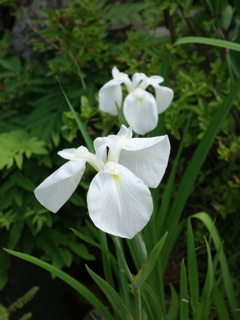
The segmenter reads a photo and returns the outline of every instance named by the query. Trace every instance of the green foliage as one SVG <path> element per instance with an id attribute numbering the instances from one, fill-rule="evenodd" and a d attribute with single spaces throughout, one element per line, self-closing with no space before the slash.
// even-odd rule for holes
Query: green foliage
<path id="1" fill-rule="evenodd" d="M 204 242 L 202 235 L 207 233 L 199 222 L 196 226 L 197 230 L 193 233 L 189 225 L 187 235 L 188 257 L 181 264 L 180 296 L 172 284 L 170 309 L 165 310 L 162 274 L 168 263 L 171 250 L 184 227 L 180 215 L 189 216 L 192 212 L 207 211 L 215 218 L 222 229 L 223 239 L 230 255 L 235 255 L 229 248 L 234 242 L 239 226 L 235 223 L 239 210 L 239 125 L 240 97 L 236 86 L 231 112 L 226 113 L 230 106 L 233 85 L 240 74 L 240 63 L 238 50 L 240 41 L 239 0 L 231 1 L 168 1 L 152 0 L 120 2 L 72 0 L 68 2 L 69 7 L 55 10 L 44 9 L 44 18 L 33 22 L 42 36 L 31 40 L 34 50 L 40 54 L 41 65 L 33 59 L 23 62 L 11 52 L 9 37 L 6 32 L 0 40 L 0 152 L 0 176 L 1 180 L 0 201 L 0 241 L 7 248 L 31 253 L 35 249 L 40 249 L 42 258 L 57 268 L 44 267 L 54 273 L 63 276 L 59 269 L 81 261 L 95 259 L 89 249 L 92 245 L 101 250 L 106 279 L 113 289 L 116 278 L 119 283 L 118 292 L 123 295 L 123 303 L 132 314 L 131 306 L 134 298 L 124 273 L 119 274 L 116 260 L 109 251 L 106 239 L 86 224 L 85 194 L 89 184 L 90 170 L 84 177 L 78 191 L 63 208 L 61 214 L 53 215 L 39 205 L 33 195 L 34 188 L 56 168 L 64 163 L 56 155 L 57 151 L 69 147 L 69 141 L 74 148 L 84 144 L 88 135 L 92 138 L 113 133 L 119 125 L 118 119 L 98 111 L 97 95 L 98 89 L 111 78 L 110 73 L 114 64 L 122 71 L 132 74 L 136 72 L 160 75 L 163 69 L 167 85 L 174 90 L 175 98 L 169 109 L 159 117 L 167 132 L 171 136 L 173 168 L 167 184 L 162 184 L 157 192 L 153 193 L 156 210 L 149 225 L 144 232 L 144 239 L 150 252 L 159 239 L 157 235 L 170 231 L 160 256 L 162 261 L 157 260 L 153 273 L 142 286 L 143 307 L 151 319 L 167 315 L 170 320 L 196 317 L 196 309 L 203 319 L 216 318 L 223 320 L 231 318 L 235 303 L 225 256 L 220 249 L 220 241 L 215 232 L 216 252 L 210 246 L 210 242 Z M 196 238 L 206 250 L 205 261 L 207 261 L 206 282 L 197 276 L 199 258 L 194 245 L 194 233 Z M 1 251 L 0 288 L 6 284 L 6 274 L 8 266 L 8 256 Z M 137 271 L 141 268 L 142 262 L 135 244 L 129 240 L 127 244 Z M 112 318 L 103 306 L 94 300 L 95 306 L 105 313 L 106 320 Z M 66 231 L 73 227 L 81 242 Z M 63 95 L 55 78 L 56 73 L 67 99 Z M 97 278 L 100 285 L 109 293 L 111 289 Z M 78 292 L 84 292 L 91 301 L 92 296 L 81 287 Z M 13 1 L 7 0 L 0 3 L 11 7 Z M 195 156 L 190 160 L 197 145 L 201 146 Z M 223 274 L 223 281 L 219 274 L 218 263 Z M 191 160 L 191 164 L 184 177 L 185 169 Z M 163 201 L 159 210 L 159 198 Z M 166 56 L 171 57 L 166 65 Z M 212 118 L 217 115 L 212 126 Z M 78 131 L 80 126 L 83 137 Z M 75 112 L 69 111 L 69 105 Z M 185 131 L 187 120 L 189 124 Z"/>
<path id="2" fill-rule="evenodd" d="M 22 170 L 23 160 L 24 155 L 29 158 L 34 154 L 42 155 L 47 154 L 47 150 L 44 147 L 44 142 L 39 140 L 35 137 L 30 137 L 26 131 L 20 130 L 17 130 L 6 133 L 0 134 L 0 151 L 1 155 L 0 160 L 0 170 L 6 166 L 8 170 L 13 166 L 15 161 L 18 168 Z"/>
<path id="3" fill-rule="evenodd" d="M 7 320 L 11 319 L 11 315 L 19 309 L 21 309 L 34 298 L 39 289 L 39 287 L 33 287 L 26 293 L 21 297 L 19 298 L 8 307 L 4 307 L 4 306 L 0 304 L 0 319 L 3 320 Z M 32 312 L 31 314 L 30 312 L 25 314 L 19 319 L 22 320 L 27 320 L 31 318 L 32 316 Z"/>

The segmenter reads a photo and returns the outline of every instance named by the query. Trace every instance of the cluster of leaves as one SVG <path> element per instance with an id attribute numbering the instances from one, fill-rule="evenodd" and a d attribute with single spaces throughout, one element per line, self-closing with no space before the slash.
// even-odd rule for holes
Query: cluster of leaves
<path id="1" fill-rule="evenodd" d="M 79 257 L 86 259 L 94 259 L 84 245 L 78 243 L 73 237 L 62 231 L 67 227 L 78 225 L 81 231 L 84 225 L 85 211 L 83 197 L 77 195 L 71 198 L 71 203 L 65 206 L 66 214 L 61 214 L 61 219 L 44 210 L 35 200 L 32 192 L 35 187 L 57 167 L 63 163 L 57 159 L 56 151 L 70 145 L 66 142 L 71 142 L 73 147 L 77 147 L 83 143 L 73 116 L 69 111 L 54 77 L 57 74 L 72 103 L 91 136 L 105 135 L 112 131 L 118 120 L 98 111 L 96 94 L 100 86 L 109 80 L 111 68 L 115 65 L 121 70 L 130 73 L 143 72 L 149 75 L 158 74 L 164 69 L 166 60 L 166 50 L 171 50 L 170 73 L 168 84 L 175 92 L 175 100 L 165 114 L 166 129 L 174 139 L 181 139 L 186 116 L 192 112 L 190 129 L 185 140 L 185 146 L 191 153 L 196 144 L 205 133 L 214 114 L 228 93 L 235 77 L 240 74 L 240 67 L 237 55 L 218 48 L 209 47 L 202 45 L 172 46 L 178 37 L 195 35 L 239 41 L 239 21 L 240 9 L 237 0 L 230 5 L 227 0 L 221 1 L 167 1 L 153 0 L 121 2 L 117 1 L 79 0 L 71 0 L 67 8 L 53 10 L 47 9 L 43 11 L 44 17 L 40 20 L 32 22 L 38 30 L 37 38 L 33 37 L 31 41 L 34 50 L 41 53 L 41 66 L 34 60 L 23 62 L 11 53 L 9 37 L 5 34 L 0 41 L 0 101 L 3 111 L 0 116 L 0 152 L 1 185 L 0 196 L 0 227 L 2 244 L 11 249 L 18 249 L 28 253 L 37 248 L 43 252 L 44 259 L 52 262 L 57 267 L 70 266 L 73 261 L 79 261 Z M 215 141 L 212 158 L 220 157 L 219 166 L 211 170 L 211 160 L 197 180 L 197 192 L 201 192 L 203 204 L 189 203 L 189 209 L 194 211 L 207 210 L 224 218 L 236 214 L 237 208 L 232 205 L 238 200 L 239 183 L 237 155 L 240 149 L 239 128 L 240 97 L 235 100 L 233 110 L 227 117 Z M 0 265 L 0 288 L 6 283 L 7 255 L 1 253 L 4 262 Z M 189 158 L 186 153 L 178 171 L 180 177 Z M 81 193 L 84 193 L 88 183 L 87 174 L 81 185 Z M 12 1 L 5 0 L 4 5 L 12 6 Z M 71 213 L 80 211 L 78 215 Z M 161 29 L 161 24 L 167 27 Z"/>

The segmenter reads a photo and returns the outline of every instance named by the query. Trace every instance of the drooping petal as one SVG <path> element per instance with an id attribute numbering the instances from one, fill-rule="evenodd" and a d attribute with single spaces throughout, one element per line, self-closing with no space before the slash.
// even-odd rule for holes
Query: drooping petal
<path id="1" fill-rule="evenodd" d="M 113 162 L 108 162 L 104 168 L 104 170 L 99 172 L 91 182 L 87 198 L 87 200 L 90 217 L 96 226 L 103 231 L 113 235 L 125 238 L 132 238 L 135 234 L 143 229 L 148 222 L 151 216 L 153 207 L 151 195 L 150 191 L 144 183 L 130 171 L 126 168 Z"/>
<path id="2" fill-rule="evenodd" d="M 173 99 L 174 94 L 173 90 L 169 88 L 164 86 L 154 85 L 155 92 L 156 96 L 157 107 L 158 109 L 158 113 L 161 113 L 165 111 L 169 106 Z"/>
<path id="3" fill-rule="evenodd" d="M 148 138 L 134 138 L 124 145 L 119 158 L 119 163 L 126 167 L 142 180 L 148 187 L 157 187 L 161 180 L 165 172 L 168 162 L 170 151 L 170 143 L 167 135 L 163 136 Z"/>
<path id="4" fill-rule="evenodd" d="M 72 160 L 74 161 L 69 161 L 62 166 L 41 183 L 34 191 L 36 197 L 41 204 L 49 210 L 53 212 L 57 212 L 70 197 L 77 187 L 81 179 L 85 169 L 85 161 L 81 160 Z"/>
<path id="5" fill-rule="evenodd" d="M 89 163 L 95 170 L 99 171 L 100 169 L 97 162 L 96 155 L 90 152 L 89 152 L 87 148 L 83 146 L 81 146 L 76 149 L 77 148 L 65 149 L 63 150 L 58 152 L 58 156 L 59 155 L 63 158 L 70 160 L 74 160 L 81 159 Z"/>
<path id="6" fill-rule="evenodd" d="M 143 135 L 148 132 L 152 130 L 156 127 L 158 120 L 158 115 L 156 102 L 152 94 L 139 88 L 135 90 L 127 96 L 124 102 L 123 109 L 125 118 L 128 123 L 136 133 Z"/>
<path id="7" fill-rule="evenodd" d="M 121 84 L 124 82 L 120 79 L 113 79 L 108 82 L 100 89 L 99 94 L 99 106 L 101 110 L 112 115 L 116 116 L 117 114 L 117 106 L 121 108 L 122 100 L 122 91 Z"/>

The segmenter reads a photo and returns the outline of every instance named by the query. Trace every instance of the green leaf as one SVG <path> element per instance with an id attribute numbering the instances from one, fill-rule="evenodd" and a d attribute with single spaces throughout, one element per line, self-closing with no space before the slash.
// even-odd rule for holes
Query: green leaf
<path id="1" fill-rule="evenodd" d="M 156 318 L 164 319 L 164 318 L 160 303 L 159 302 L 159 298 L 154 290 L 151 285 L 150 285 L 145 282 L 142 287 L 141 290 L 141 295 L 143 299 L 144 307 L 144 308 L 149 316 L 149 319 L 158 319 Z"/>
<path id="2" fill-rule="evenodd" d="M 88 272 L 93 279 L 98 285 L 104 293 L 108 299 L 112 306 L 114 311 L 118 314 L 119 318 L 125 320 L 130 319 L 128 320 L 133 320 L 133 318 L 131 314 L 116 291 L 103 279 L 95 273 L 87 266 L 86 267 Z"/>
<path id="3" fill-rule="evenodd" d="M 166 242 L 166 244 L 163 250 L 163 255 L 167 258 L 163 262 L 164 270 L 168 261 L 168 257 L 170 254 L 176 240 L 176 227 L 188 198 L 192 191 L 193 186 L 215 138 L 220 128 L 230 109 L 235 98 L 239 91 L 240 85 L 240 77 L 236 82 L 231 91 L 225 100 L 216 113 L 202 140 L 199 143 L 191 159 L 179 186 L 172 205 L 170 211 L 166 217 L 165 225 L 168 226 L 169 236 Z"/>
<path id="4" fill-rule="evenodd" d="M 193 232 L 190 219 L 188 219 L 187 238 L 187 249 L 188 255 L 187 253 L 188 261 L 188 274 L 189 284 L 190 294 L 193 310 L 195 311 L 199 302 L 199 290 L 198 271 L 198 267 L 197 262 L 196 251 L 194 243 L 194 239 Z"/>
<path id="5" fill-rule="evenodd" d="M 227 310 L 225 306 L 225 303 L 220 291 L 218 288 L 216 281 L 214 284 L 213 291 L 213 299 L 216 310 L 218 314 L 219 320 L 229 320 L 229 318 Z"/>
<path id="6" fill-rule="evenodd" d="M 11 228 L 9 236 L 9 245 L 8 243 L 9 248 L 14 249 L 22 235 L 22 231 L 24 226 L 24 222 L 22 220 L 14 222 Z"/>
<path id="7" fill-rule="evenodd" d="M 75 229 L 74 228 L 70 228 L 77 237 L 86 242 L 98 248 L 105 254 L 108 256 L 110 256 L 112 262 L 116 264 L 117 264 L 117 262 L 115 258 L 111 253 L 111 252 L 104 247 L 100 244 L 85 235 L 81 233 Z"/>
<path id="8" fill-rule="evenodd" d="M 180 320 L 185 320 L 189 319 L 189 303 L 188 294 L 187 279 L 186 270 L 184 261 L 183 259 L 181 264 L 180 279 Z"/>
<path id="9" fill-rule="evenodd" d="M 0 253 L 0 285 L 0 290 L 3 289 L 6 284 L 8 280 L 8 276 L 7 273 L 9 265 L 9 257 L 1 248 Z"/>
<path id="10" fill-rule="evenodd" d="M 56 78 L 57 80 L 61 90 L 69 107 L 73 114 L 78 126 L 80 131 L 87 146 L 90 152 L 94 153 L 95 151 L 94 152 L 93 142 L 86 130 L 84 126 L 84 125 L 80 119 L 77 115 L 74 109 L 74 108 L 70 102 L 64 90 L 63 89 L 61 84 L 57 76 Z"/>
<path id="11" fill-rule="evenodd" d="M 87 300 L 91 305 L 95 307 L 106 320 L 114 320 L 113 316 L 111 315 L 107 309 L 93 293 L 83 285 L 72 277 L 66 273 L 58 269 L 52 265 L 45 262 L 33 256 L 18 252 L 7 249 L 4 249 L 6 252 L 16 257 L 34 264 L 50 272 L 62 280 L 73 288 Z"/>
<path id="12" fill-rule="evenodd" d="M 146 280 L 149 276 L 153 270 L 158 258 L 162 248 L 167 236 L 167 233 L 165 233 L 165 234 L 155 246 L 150 254 L 150 255 L 147 260 L 143 265 L 139 272 L 138 273 L 134 278 L 132 282 L 132 286 L 136 289 L 140 288 L 141 286 Z"/>
<path id="13" fill-rule="evenodd" d="M 240 51 L 240 44 L 235 43 L 230 41 L 214 39 L 201 37 L 184 37 L 177 40 L 174 45 L 179 45 L 191 43 L 198 43 L 215 46 L 219 47 L 233 50 Z"/>
<path id="14" fill-rule="evenodd" d="M 227 5 L 224 9 L 222 14 L 223 22 L 223 27 L 226 31 L 230 26 L 232 21 L 233 15 L 233 9 L 231 5 Z"/>
<path id="15" fill-rule="evenodd" d="M 171 298 L 170 305 L 168 313 L 168 315 L 167 319 L 170 320 L 178 320 L 179 302 L 179 298 L 176 290 L 170 283 L 171 294 Z"/>
<path id="16" fill-rule="evenodd" d="M 220 238 L 219 234 L 212 219 L 211 218 L 208 214 L 204 212 L 200 212 L 191 216 L 191 218 L 196 218 L 203 222 L 210 234 L 216 249 L 216 251 L 220 250 L 219 255 L 219 259 L 221 267 L 224 284 L 225 289 L 232 311 L 233 315 L 235 315 L 235 318 L 239 319 L 239 315 L 238 318 L 235 310 L 239 307 L 234 290 L 232 279 L 230 274 L 226 256 L 224 251 L 222 247 L 222 242 Z"/>
<path id="17" fill-rule="evenodd" d="M 205 238 L 205 240 L 207 249 L 208 260 L 207 258 L 207 272 L 201 298 L 197 309 L 196 312 L 197 319 L 209 319 L 209 315 L 211 303 L 212 296 L 211 295 L 213 288 L 214 281 L 213 266 L 210 248 L 208 243 Z"/>

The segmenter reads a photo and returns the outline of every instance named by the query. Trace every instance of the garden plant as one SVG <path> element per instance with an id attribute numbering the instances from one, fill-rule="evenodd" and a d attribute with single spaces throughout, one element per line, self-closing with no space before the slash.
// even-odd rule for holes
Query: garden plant
<path id="1" fill-rule="evenodd" d="M 21 1 L 0 0 L 0 9 L 9 19 L 3 19 L 0 43 L 0 173 L 1 177 L 0 200 L 0 287 L 3 291 L 8 284 L 8 271 L 14 256 L 38 266 L 64 281 L 89 303 L 90 314 L 94 320 L 93 308 L 105 319 L 168 320 L 203 319 L 240 319 L 240 288 L 238 266 L 239 254 L 239 215 L 240 94 L 240 6 L 238 0 L 174 1 L 149 0 L 141 1 L 71 0 L 64 8 L 42 10 L 37 18 L 30 18 L 26 7 Z M 27 58 L 14 53 L 12 27 L 18 19 L 23 20 L 31 30 L 27 38 L 32 47 Z M 69 268 L 74 265 L 86 269 L 90 278 L 102 290 L 99 295 L 73 277 Z M 89 267 L 89 262 L 96 260 L 96 268 Z"/>

